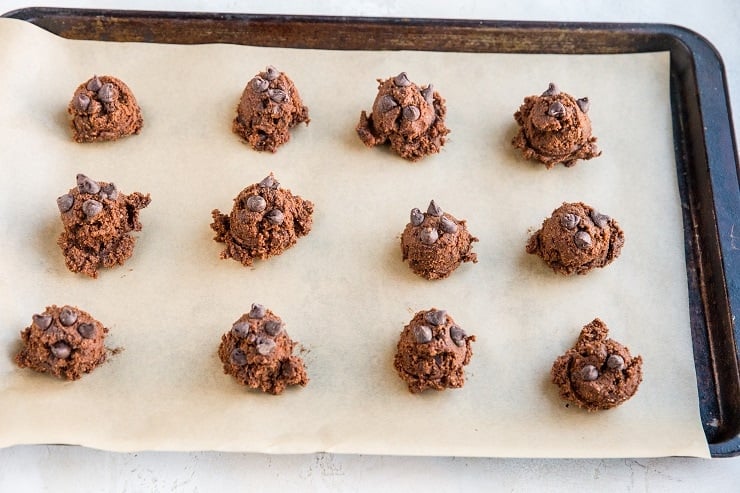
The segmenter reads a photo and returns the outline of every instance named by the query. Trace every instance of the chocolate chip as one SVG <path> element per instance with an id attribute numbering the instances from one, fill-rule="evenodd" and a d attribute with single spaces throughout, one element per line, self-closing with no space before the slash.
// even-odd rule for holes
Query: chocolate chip
<path id="1" fill-rule="evenodd" d="M 266 312 L 265 306 L 254 302 L 251 306 L 251 309 L 248 315 L 249 318 L 254 319 L 261 319 L 265 316 Z"/>
<path id="2" fill-rule="evenodd" d="M 268 89 L 268 95 L 273 102 L 280 103 L 284 102 L 289 98 L 286 92 L 280 89 Z"/>
<path id="3" fill-rule="evenodd" d="M 275 67 L 270 65 L 266 67 L 265 78 L 269 81 L 275 80 L 279 77 L 280 73 Z"/>
<path id="4" fill-rule="evenodd" d="M 602 214 L 596 210 L 592 210 L 590 216 L 595 225 L 602 229 L 606 227 L 610 218 L 606 215 Z"/>
<path id="5" fill-rule="evenodd" d="M 99 79 L 96 74 L 93 78 L 88 81 L 86 86 L 87 90 L 95 92 L 97 92 L 102 86 L 103 85 L 100 79 Z"/>
<path id="6" fill-rule="evenodd" d="M 398 106 L 398 103 L 389 95 L 384 95 L 379 102 L 378 107 L 381 112 L 386 112 Z"/>
<path id="7" fill-rule="evenodd" d="M 100 188 L 99 196 L 103 199 L 117 200 L 118 195 L 118 191 L 114 183 L 110 183 Z"/>
<path id="8" fill-rule="evenodd" d="M 289 380 L 293 380 L 297 373 L 297 369 L 296 364 L 292 361 L 288 359 L 283 361 L 281 365 L 280 371 L 282 376 Z"/>
<path id="9" fill-rule="evenodd" d="M 112 83 L 104 83 L 101 87 L 97 92 L 98 97 L 101 102 L 106 103 L 112 103 L 116 97 L 116 90 Z"/>
<path id="10" fill-rule="evenodd" d="M 424 316 L 425 321 L 431 324 L 436 326 L 443 325 L 446 321 L 447 312 L 444 310 L 431 310 L 426 312 Z"/>
<path id="11" fill-rule="evenodd" d="M 273 337 L 277 335 L 281 332 L 282 328 L 282 324 L 278 321 L 274 320 L 267 320 L 264 325 L 264 331 L 268 334 Z"/>
<path id="12" fill-rule="evenodd" d="M 553 101 L 549 106 L 547 111 L 548 115 L 557 118 L 561 118 L 565 116 L 566 112 L 564 105 L 559 101 Z"/>
<path id="13" fill-rule="evenodd" d="M 238 321 L 232 325 L 231 332 L 237 337 L 241 338 L 245 337 L 249 334 L 250 326 L 249 322 L 242 321 Z"/>
<path id="14" fill-rule="evenodd" d="M 99 201 L 91 199 L 83 201 L 82 210 L 85 214 L 87 219 L 91 219 L 101 213 L 103 209 L 103 205 Z"/>
<path id="15" fill-rule="evenodd" d="M 256 349 L 259 354 L 265 356 L 269 355 L 275 348 L 276 344 L 274 340 L 267 338 L 262 338 L 256 345 Z"/>
<path id="16" fill-rule="evenodd" d="M 554 96 L 559 94 L 560 93 L 559 89 L 555 83 L 551 82 L 550 82 L 548 86 L 548 89 L 542 93 L 542 96 Z"/>
<path id="17" fill-rule="evenodd" d="M 263 216 L 272 224 L 277 225 L 283 224 L 284 219 L 284 214 L 281 210 L 277 209 L 273 209 Z"/>
<path id="18" fill-rule="evenodd" d="M 421 115 L 419 108 L 415 106 L 408 106 L 403 108 L 403 112 L 402 113 L 405 120 L 411 121 L 415 121 L 419 119 Z"/>
<path id="19" fill-rule="evenodd" d="M 563 217 L 562 215 L 560 222 L 561 226 L 567 229 L 574 229 L 578 225 L 580 221 L 580 217 L 575 214 L 571 213 L 566 213 Z"/>
<path id="20" fill-rule="evenodd" d="M 402 87 L 406 87 L 412 84 L 411 83 L 411 82 L 408 78 L 406 72 L 402 72 L 395 77 L 394 77 L 393 81 L 396 86 Z"/>
<path id="21" fill-rule="evenodd" d="M 245 366 L 247 363 L 247 358 L 245 353 L 239 348 L 235 348 L 230 355 L 230 360 L 232 364 L 239 366 Z"/>
<path id="22" fill-rule="evenodd" d="M 267 91 L 269 87 L 269 82 L 261 77 L 257 76 L 252 79 L 250 83 L 250 86 L 253 91 L 259 93 Z"/>
<path id="23" fill-rule="evenodd" d="M 431 245 L 435 243 L 438 239 L 438 233 L 436 229 L 429 227 L 422 229 L 419 237 L 421 242 L 427 245 Z"/>
<path id="24" fill-rule="evenodd" d="M 584 231 L 577 231 L 574 236 L 574 242 L 578 248 L 584 250 L 589 248 L 592 244 L 592 239 L 588 232 Z"/>
<path id="25" fill-rule="evenodd" d="M 427 214 L 437 217 L 442 216 L 443 212 L 441 208 L 436 204 L 434 200 L 431 200 L 427 210 Z"/>
<path id="26" fill-rule="evenodd" d="M 587 113 L 589 111 L 590 107 L 590 102 L 587 96 L 583 98 L 577 99 L 576 102 L 578 106 L 583 113 Z"/>
<path id="27" fill-rule="evenodd" d="M 76 110 L 80 112 L 86 112 L 90 104 L 90 98 L 86 94 L 82 93 L 77 93 L 73 100 L 73 105 Z"/>
<path id="28" fill-rule="evenodd" d="M 71 326 L 76 322 L 78 317 L 76 312 L 72 308 L 68 306 L 64 306 L 60 311 L 59 315 L 59 319 L 63 326 Z"/>
<path id="29" fill-rule="evenodd" d="M 580 372 L 581 378 L 586 381 L 593 381 L 597 379 L 599 375 L 598 371 L 595 366 L 591 365 L 585 365 Z"/>
<path id="30" fill-rule="evenodd" d="M 430 327 L 424 325 L 421 325 L 414 327 L 413 332 L 414 338 L 417 343 L 422 344 L 429 343 L 432 339 L 432 331 Z"/>
<path id="31" fill-rule="evenodd" d="M 428 105 L 433 106 L 434 101 L 433 100 L 433 96 L 434 88 L 432 84 L 430 83 L 426 88 L 421 91 L 421 94 L 424 98 Z"/>
<path id="32" fill-rule="evenodd" d="M 458 226 L 455 222 L 444 216 L 442 216 L 439 224 L 442 231 L 446 233 L 452 234 L 458 231 Z"/>
<path id="33" fill-rule="evenodd" d="M 609 369 L 616 370 L 620 370 L 624 369 L 625 364 L 624 360 L 620 355 L 616 354 L 611 354 L 607 359 L 606 364 Z"/>
<path id="34" fill-rule="evenodd" d="M 79 190 L 84 193 L 97 194 L 100 190 L 100 185 L 95 181 L 91 179 L 85 175 L 80 173 L 76 175 L 76 179 Z"/>
<path id="35" fill-rule="evenodd" d="M 463 346 L 465 342 L 466 334 L 464 330 L 457 325 L 453 325 L 450 329 L 450 336 L 453 342 L 458 346 Z"/>
<path id="36" fill-rule="evenodd" d="M 263 179 L 258 185 L 261 187 L 272 189 L 277 189 L 280 185 L 278 181 L 274 178 L 272 174 Z"/>
<path id="37" fill-rule="evenodd" d="M 57 198 L 57 204 L 59 209 L 62 214 L 68 211 L 73 207 L 74 201 L 74 197 L 69 194 L 65 194 Z"/>
<path id="38" fill-rule="evenodd" d="M 266 207 L 266 202 L 264 198 L 258 195 L 254 195 L 248 197 L 246 201 L 246 205 L 249 210 L 253 212 L 262 212 Z"/>
<path id="39" fill-rule="evenodd" d="M 33 323 L 38 327 L 43 330 L 45 330 L 49 328 L 52 322 L 52 317 L 47 314 L 34 314 L 32 317 Z"/>
<path id="40" fill-rule="evenodd" d="M 85 339 L 90 339 L 94 338 L 96 330 L 94 325 L 89 323 L 83 323 L 78 326 L 77 330 L 80 335 Z"/>
<path id="41" fill-rule="evenodd" d="M 410 213 L 410 223 L 414 226 L 419 226 L 424 220 L 424 214 L 417 208 L 413 208 Z"/>
<path id="42" fill-rule="evenodd" d="M 71 353 L 71 349 L 70 345 L 63 341 L 58 341 L 51 346 L 51 352 L 54 357 L 61 359 L 65 359 L 69 357 Z"/>

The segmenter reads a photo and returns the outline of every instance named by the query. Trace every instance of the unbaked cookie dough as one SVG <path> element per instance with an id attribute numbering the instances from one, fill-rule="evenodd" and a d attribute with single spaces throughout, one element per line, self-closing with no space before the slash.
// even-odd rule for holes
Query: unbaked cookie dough
<path id="1" fill-rule="evenodd" d="M 64 229 L 58 240 L 58 244 L 64 253 L 66 267 L 72 272 L 85 274 L 96 279 L 99 267 L 110 267 L 123 264 L 132 254 L 137 239 L 129 233 L 143 229 L 139 219 L 139 211 L 150 204 L 150 195 L 137 192 L 128 195 L 121 193 L 113 183 L 95 181 L 82 174 L 77 174 L 77 186 L 56 199 Z"/>
<path id="2" fill-rule="evenodd" d="M 225 373 L 232 376 L 240 383 L 250 388 L 273 394 L 281 394 L 288 386 L 297 385 L 306 386 L 309 381 L 304 364 L 301 358 L 292 354 L 296 343 L 288 336 L 281 318 L 262 305 L 254 303 L 248 313 L 244 314 L 232 325 L 231 330 L 223 335 L 218 352 Z"/>
<path id="3" fill-rule="evenodd" d="M 628 348 L 613 340 L 608 338 L 608 328 L 602 320 L 597 318 L 583 328 L 575 345 L 564 354 L 556 359 L 551 370 L 552 381 L 559 387 L 561 398 L 589 411 L 612 409 L 630 399 L 636 392 L 642 380 L 642 358 L 638 356 L 632 357 Z"/>
<path id="4" fill-rule="evenodd" d="M 246 85 L 237 108 L 237 114 L 232 127 L 233 131 L 240 136 L 255 150 L 275 152 L 278 147 L 290 139 L 290 129 L 300 123 L 309 124 L 308 108 L 304 106 L 301 98 L 292 80 L 285 73 L 278 71 L 274 66 L 268 66 L 264 72 L 260 72 Z"/>
<path id="5" fill-rule="evenodd" d="M 446 278 L 464 262 L 477 262 L 477 256 L 472 250 L 472 243 L 479 241 L 469 233 L 465 220 L 459 220 L 450 214 L 445 212 L 432 199 L 425 214 L 417 208 L 411 209 L 410 221 L 406 226 L 401 236 L 402 261 L 408 260 L 410 269 L 418 275 L 430 280 Z"/>
<path id="6" fill-rule="evenodd" d="M 379 87 L 370 116 L 362 111 L 359 124 L 356 128 L 357 134 L 367 147 L 389 143 L 392 150 L 407 160 L 416 161 L 427 155 L 439 152 L 446 140 L 446 136 L 449 132 L 444 122 L 446 113 L 445 101 L 431 84 L 421 87 L 410 81 L 404 71 L 398 75 L 384 80 L 378 79 Z"/>
<path id="7" fill-rule="evenodd" d="M 401 333 L 394 360 L 394 366 L 402 380 L 407 383 L 410 392 L 419 393 L 429 388 L 437 390 L 463 387 L 465 381 L 464 366 L 470 362 L 472 355 L 471 342 L 475 341 L 475 336 L 468 336 L 446 311 L 433 309 L 417 312 Z"/>
<path id="8" fill-rule="evenodd" d="M 549 169 L 561 162 L 567 167 L 574 166 L 579 159 L 586 160 L 599 156 L 601 152 L 595 143 L 597 139 L 592 136 L 591 121 L 587 114 L 590 104 L 588 98 L 576 99 L 568 94 L 560 91 L 554 83 L 550 83 L 548 88 L 541 96 L 527 96 L 514 117 L 520 128 L 512 143 L 516 148 L 520 148 L 525 159 L 534 159 L 543 163 Z"/>
<path id="9" fill-rule="evenodd" d="M 139 133 L 143 124 L 141 111 L 132 92 L 124 82 L 112 76 L 94 76 L 77 88 L 68 107 L 68 111 L 72 118 L 73 139 L 80 143 L 100 141 L 113 141 L 125 136 Z"/>
<path id="10" fill-rule="evenodd" d="M 70 380 L 78 380 L 84 373 L 89 373 L 106 360 L 107 350 L 103 344 L 108 329 L 86 312 L 76 307 L 51 305 L 43 313 L 33 315 L 32 324 L 21 332 L 23 347 L 15 357 L 16 364 L 22 368 L 27 368 Z"/>
<path id="11" fill-rule="evenodd" d="M 624 233 L 616 220 L 599 212 L 592 207 L 581 202 L 575 203 L 564 203 L 552 213 L 551 217 L 545 219 L 540 230 L 536 231 L 529 239 L 526 248 L 527 253 L 539 255 L 554 271 L 565 275 L 584 274 L 595 268 L 605 267 L 618 257 L 624 244 Z"/>
<path id="12" fill-rule="evenodd" d="M 229 215 L 221 214 L 218 209 L 212 211 L 213 222 L 210 226 L 216 233 L 215 240 L 227 244 L 220 256 L 224 259 L 232 258 L 247 266 L 252 265 L 255 258 L 264 259 L 281 254 L 296 243 L 298 238 L 309 233 L 312 226 L 313 203 L 298 196 L 292 194 L 290 190 L 279 187 L 279 183 L 272 173 L 259 183 L 250 185 L 240 192 L 234 200 L 233 208 Z"/>

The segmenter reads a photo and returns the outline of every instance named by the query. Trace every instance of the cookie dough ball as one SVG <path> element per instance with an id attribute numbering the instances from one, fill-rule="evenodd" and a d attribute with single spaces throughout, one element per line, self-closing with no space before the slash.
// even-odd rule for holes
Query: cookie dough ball
<path id="1" fill-rule="evenodd" d="M 608 338 L 608 328 L 604 322 L 597 318 L 583 328 L 575 345 L 564 354 L 556 359 L 551 370 L 552 381 L 559 387 L 561 398 L 590 411 L 611 409 L 630 399 L 636 392 L 642 380 L 642 360 L 640 356 L 632 357 L 628 348 L 613 340 Z"/>
<path id="2" fill-rule="evenodd" d="M 390 143 L 391 149 L 405 159 L 415 162 L 427 155 L 439 152 L 446 140 L 446 136 L 449 132 L 444 122 L 446 113 L 445 101 L 430 83 L 422 88 L 409 80 L 404 71 L 397 76 L 384 80 L 378 79 L 379 85 L 378 92 L 370 115 L 362 111 L 359 124 L 356 128 L 358 135 L 365 145 L 369 147 Z"/>
<path id="3" fill-rule="evenodd" d="M 511 143 L 520 150 L 526 159 L 534 159 L 543 163 L 548 169 L 560 162 L 567 167 L 574 166 L 579 159 L 587 160 L 599 156 L 601 152 L 595 143 L 597 138 L 592 136 L 591 121 L 587 114 L 590 104 L 588 98 L 576 99 L 568 94 L 559 91 L 555 84 L 550 83 L 549 88 L 540 96 L 528 96 L 513 117 L 521 128 Z"/>
<path id="4" fill-rule="evenodd" d="M 77 380 L 85 373 L 89 373 L 106 360 L 107 354 L 104 342 L 108 329 L 86 312 L 76 307 L 51 305 L 43 313 L 33 315 L 32 324 L 21 332 L 23 347 L 15 357 L 16 364 L 22 368 L 29 368 L 33 370 L 69 380 Z"/>
<path id="5" fill-rule="evenodd" d="M 429 388 L 437 390 L 463 387 L 465 382 L 464 367 L 471 361 L 472 353 L 471 342 L 475 341 L 475 336 L 468 336 L 446 311 L 434 309 L 418 312 L 404 328 L 400 336 L 394 361 L 394 366 L 400 376 L 407 384 L 410 392 L 419 393 Z"/>
<path id="6" fill-rule="evenodd" d="M 293 194 L 287 189 L 280 188 L 272 173 L 259 183 L 248 186 L 234 199 L 234 205 L 229 215 L 221 214 L 218 209 L 212 211 L 213 222 L 210 227 L 216 232 L 215 240 L 227 244 L 221 254 L 221 258 L 232 258 L 247 266 L 252 265 L 255 258 L 264 259 L 281 254 L 296 243 L 298 238 L 309 233 L 312 226 L 313 203 Z"/>
<path id="7" fill-rule="evenodd" d="M 540 256 L 555 272 L 566 275 L 585 274 L 592 269 L 606 266 L 618 257 L 624 244 L 624 234 L 617 221 L 599 212 L 592 207 L 581 202 L 564 204 L 552 212 L 552 216 L 544 220 L 542 227 L 531 236 L 526 246 L 526 252 Z"/>
<path id="8" fill-rule="evenodd" d="M 301 357 L 291 355 L 296 344 L 288 335 L 280 318 L 261 304 L 253 304 L 249 313 L 243 314 L 232 326 L 231 330 L 223 335 L 218 353 L 225 373 L 231 375 L 240 383 L 250 388 L 273 394 L 281 394 L 288 386 L 295 385 L 306 386 L 309 380 Z"/>
<path id="9" fill-rule="evenodd" d="M 411 270 L 424 278 L 431 280 L 446 278 L 463 262 L 477 262 L 477 256 L 472 250 L 472 243 L 479 240 L 469 233 L 465 220 L 459 220 L 450 214 L 446 213 L 432 199 L 425 214 L 417 208 L 411 209 L 410 221 L 406 226 L 401 237 L 402 261 L 408 260 Z"/>
<path id="10" fill-rule="evenodd" d="M 57 204 L 60 212 L 64 230 L 58 240 L 58 244 L 62 250 L 67 268 L 72 272 L 85 274 L 96 279 L 99 267 L 111 267 L 117 264 L 122 265 L 132 254 L 137 239 L 129 233 L 143 229 L 139 219 L 139 211 L 149 205 L 151 196 L 136 192 L 128 195 L 121 193 L 113 183 L 95 181 L 82 174 L 77 174 L 77 186 L 65 194 L 57 198 Z"/>
<path id="11" fill-rule="evenodd" d="M 123 81 L 111 76 L 94 76 L 77 88 L 68 107 L 68 111 L 72 118 L 73 139 L 80 143 L 100 141 L 113 141 L 125 136 L 139 133 L 143 124 L 141 112 L 135 97 L 129 88 Z"/>
<path id="12" fill-rule="evenodd" d="M 308 108 L 302 104 L 302 100 L 293 82 L 289 77 L 272 66 L 268 66 L 265 71 L 257 74 L 247 85 L 244 90 L 237 108 L 237 114 L 232 127 L 233 131 L 240 136 L 255 150 L 275 152 L 278 147 L 290 139 L 289 130 L 300 123 L 309 124 Z"/>

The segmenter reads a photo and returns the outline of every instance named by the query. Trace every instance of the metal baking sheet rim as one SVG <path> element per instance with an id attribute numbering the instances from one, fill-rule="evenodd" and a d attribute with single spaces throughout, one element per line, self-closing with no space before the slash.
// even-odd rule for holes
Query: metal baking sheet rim
<path id="1" fill-rule="evenodd" d="M 299 23 L 306 25 L 327 24 L 348 29 L 351 24 L 395 30 L 396 34 L 404 29 L 429 29 L 441 26 L 460 28 L 460 40 L 475 36 L 473 29 L 496 37 L 502 52 L 601 53 L 671 51 L 671 95 L 678 180 L 684 214 L 684 227 L 692 335 L 702 422 L 712 457 L 729 457 L 740 455 L 740 332 L 735 322 L 740 309 L 740 248 L 734 222 L 740 217 L 740 174 L 724 67 L 720 55 L 707 39 L 692 31 L 678 26 L 659 24 L 562 23 L 431 19 L 412 19 L 163 12 L 152 12 L 51 8 L 26 8 L 2 14 L 7 17 L 28 21 L 56 34 L 64 28 L 73 29 L 75 23 L 105 20 L 173 23 L 217 22 L 236 27 L 260 22 Z M 586 39 L 586 43 L 543 46 L 543 37 L 564 32 L 573 39 Z M 529 40 L 540 38 L 538 51 L 537 42 L 517 44 L 520 40 L 508 42 L 505 36 L 518 34 Z M 698 208 L 698 201 L 708 199 L 712 207 Z M 104 29 L 98 24 L 95 33 L 102 41 Z M 85 39 L 97 39 L 81 31 L 74 31 Z M 223 42 L 213 30 L 211 42 Z M 619 43 L 606 49 L 610 39 Z M 162 42 L 149 32 L 153 42 Z M 352 48 L 335 45 L 329 49 Z M 397 45 L 385 49 L 401 49 Z"/>

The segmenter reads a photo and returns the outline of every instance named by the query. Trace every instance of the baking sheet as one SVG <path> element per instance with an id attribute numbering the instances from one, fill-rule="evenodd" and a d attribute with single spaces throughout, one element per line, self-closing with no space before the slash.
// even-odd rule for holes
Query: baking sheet
<path id="1" fill-rule="evenodd" d="M 229 450 L 292 453 L 319 451 L 392 454 L 555 457 L 709 455 L 700 423 L 688 317 L 680 209 L 672 147 L 667 53 L 595 56 L 313 51 L 216 45 L 184 46 L 67 41 L 20 22 L 1 18 L 0 135 L 6 178 L 0 200 L 2 263 L 0 333 L 0 446 L 21 443 L 73 443 L 113 450 Z M 55 242 L 61 230 L 55 198 L 73 186 L 77 172 L 116 183 L 123 192 L 151 192 L 153 203 L 141 213 L 144 226 L 133 259 L 93 281 L 68 272 Z M 316 203 L 314 231 L 285 254 L 249 269 L 222 259 L 209 227 L 211 209 L 228 210 L 237 192 L 272 171 L 285 186 Z M 616 410 L 591 414 L 563 405 L 548 377 L 552 361 L 575 341 L 581 326 L 598 315 L 610 325 L 612 336 L 643 356 L 645 378 L 636 397 Z M 353 132 L 361 110 L 370 110 L 378 79 L 403 71 L 418 83 L 432 82 L 448 102 L 449 141 L 440 154 L 411 165 L 384 149 L 366 149 Z M 281 315 L 290 334 L 301 343 L 312 382 L 277 397 L 247 391 L 221 372 L 216 350 L 221 335 L 256 300 Z M 52 303 L 79 305 L 111 328 L 108 345 L 126 349 L 93 373 L 72 384 L 13 367 L 12 359 L 31 314 Z M 512 115 L 525 96 L 543 91 L 551 79 L 576 97 L 589 96 L 594 129 L 604 156 L 569 169 L 552 169 L 522 160 L 508 143 L 515 131 Z M 561 201 L 586 201 L 618 219 L 628 237 L 621 257 L 608 268 L 575 278 L 559 277 L 523 249 L 528 235 Z M 411 395 L 392 370 L 392 357 L 399 332 L 415 311 L 433 306 L 446 309 L 466 330 L 478 336 L 464 389 Z M 292 140 L 274 155 L 254 152 L 229 131 L 235 107 L 245 83 L 268 63 L 291 75 L 310 109 L 311 125 L 294 129 Z M 448 280 L 430 282 L 414 276 L 400 260 L 399 237 L 412 207 L 424 208 L 431 197 L 455 216 L 466 218 L 477 242 L 478 265 L 465 264 Z M 75 87 L 94 73 L 115 75 L 125 81 L 137 95 L 146 122 L 141 135 L 113 143 L 82 145 L 72 142 L 65 111 Z"/>

